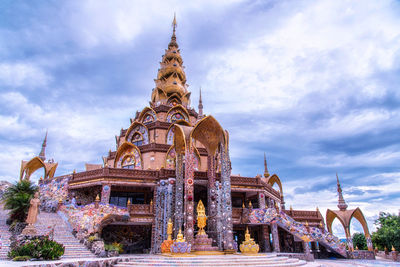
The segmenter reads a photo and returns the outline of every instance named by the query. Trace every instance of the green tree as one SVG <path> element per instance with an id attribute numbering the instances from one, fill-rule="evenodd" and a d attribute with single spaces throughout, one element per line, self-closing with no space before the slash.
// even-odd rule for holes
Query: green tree
<path id="1" fill-rule="evenodd" d="M 24 222 L 26 219 L 27 215 L 30 205 L 30 201 L 33 196 L 38 189 L 39 188 L 30 182 L 30 181 L 25 180 L 18 182 L 7 188 L 2 197 L 4 204 L 4 208 L 10 210 L 9 214 L 11 221 L 15 221 Z"/>
<path id="2" fill-rule="evenodd" d="M 378 219 L 374 222 L 377 227 L 377 231 L 372 234 L 372 240 L 375 245 L 382 251 L 385 247 L 390 251 L 393 245 L 396 251 L 400 251 L 400 216 L 395 215 L 389 213 L 381 212 Z"/>
<path id="3" fill-rule="evenodd" d="M 354 233 L 352 238 L 353 242 L 353 244 L 354 248 L 358 247 L 359 250 L 367 250 L 367 244 L 366 239 L 364 234 L 360 233 Z"/>

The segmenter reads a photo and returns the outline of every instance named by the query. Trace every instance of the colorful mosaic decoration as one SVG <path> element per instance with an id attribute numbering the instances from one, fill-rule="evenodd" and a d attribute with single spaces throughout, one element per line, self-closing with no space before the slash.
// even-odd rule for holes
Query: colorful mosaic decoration
<path id="1" fill-rule="evenodd" d="M 172 112 L 167 115 L 167 122 L 173 123 L 180 120 L 184 120 L 188 122 L 189 122 L 188 118 L 186 114 L 184 116 L 183 114 L 185 113 L 178 111 L 174 111 L 176 112 Z M 178 107 L 177 109 L 179 109 Z"/>
<path id="2" fill-rule="evenodd" d="M 58 200 L 64 201 L 67 199 L 68 193 L 68 181 L 70 178 L 70 176 L 67 176 L 61 179 L 54 179 L 50 181 L 52 182 L 47 183 L 43 183 L 39 185 L 40 194 L 40 198 L 42 199 L 60 201 Z"/>
<path id="3" fill-rule="evenodd" d="M 143 116 L 143 120 L 142 123 L 146 125 L 150 123 L 155 121 L 156 115 L 154 112 L 155 111 L 150 110 Z"/>
<path id="4" fill-rule="evenodd" d="M 65 205 L 61 208 L 62 212 L 67 215 L 68 221 L 73 228 L 75 230 L 79 233 L 83 234 L 83 236 L 87 236 L 93 233 L 99 232 L 102 221 L 108 217 L 113 215 L 122 216 L 126 216 L 126 218 L 129 218 L 129 213 L 127 208 L 118 207 L 113 205 L 100 203 L 98 208 L 96 209 L 94 203 L 87 205 L 83 206 Z"/>
<path id="5" fill-rule="evenodd" d="M 165 168 L 168 169 L 175 169 L 176 167 L 176 162 L 177 154 L 174 147 L 170 147 L 172 148 L 168 151 L 168 153 L 166 157 Z M 200 162 L 199 156 L 196 154 L 194 154 L 194 170 L 197 171 L 199 170 L 199 166 Z M 184 160 L 185 159 L 185 155 L 183 155 Z"/>
<path id="6" fill-rule="evenodd" d="M 142 169 L 142 164 L 140 154 L 137 148 L 133 147 L 131 147 L 125 151 L 120 157 L 117 163 L 117 168 L 140 169 Z"/>
<path id="7" fill-rule="evenodd" d="M 147 128 L 141 124 L 137 124 L 132 130 L 126 138 L 126 140 L 130 142 L 136 145 L 141 145 L 148 144 L 149 142 L 149 136 Z M 141 143 L 139 144 L 135 144 L 139 141 L 141 141 Z M 142 137 L 142 139 L 138 139 L 141 137 Z"/>

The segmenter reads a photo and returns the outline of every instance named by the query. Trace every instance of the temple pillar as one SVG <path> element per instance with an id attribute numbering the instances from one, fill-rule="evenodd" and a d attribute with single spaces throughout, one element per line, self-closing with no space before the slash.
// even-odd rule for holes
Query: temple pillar
<path id="1" fill-rule="evenodd" d="M 185 190 L 184 188 L 185 195 L 184 204 L 185 208 L 184 229 L 186 241 L 187 242 L 193 245 L 194 233 L 194 174 L 194 153 L 192 144 L 189 140 L 189 143 L 186 148 L 185 157 Z"/>
<path id="2" fill-rule="evenodd" d="M 109 204 L 110 195 L 111 191 L 111 185 L 109 184 L 104 184 L 102 185 L 101 198 L 101 203 L 105 204 Z"/>
<path id="3" fill-rule="evenodd" d="M 265 209 L 266 207 L 265 195 L 264 192 L 259 192 L 257 193 L 258 197 L 258 202 L 260 210 L 261 209 Z"/>
<path id="4" fill-rule="evenodd" d="M 216 178 L 216 169 L 215 162 L 216 164 L 215 158 L 212 154 L 207 157 L 207 164 L 208 168 L 207 172 L 208 178 L 208 200 L 207 204 L 208 212 L 208 221 L 207 225 L 208 229 L 208 233 L 211 238 L 215 240 L 218 238 L 217 235 L 217 217 L 218 213 L 217 208 L 217 193 L 215 184 Z"/>
<path id="5" fill-rule="evenodd" d="M 354 251 L 353 243 L 352 238 L 350 234 L 350 230 L 349 227 L 345 227 L 346 239 L 347 245 L 350 251 Z"/>
<path id="6" fill-rule="evenodd" d="M 175 195 L 175 203 L 174 224 L 174 239 L 180 230 L 178 229 L 182 229 L 183 221 L 183 207 L 184 203 L 183 196 L 184 184 L 183 155 L 181 154 L 177 154 L 176 165 L 176 174 Z"/>
<path id="7" fill-rule="evenodd" d="M 368 251 L 373 251 L 373 244 L 371 238 L 369 234 L 367 234 L 365 235 L 368 249 Z"/>
<path id="8" fill-rule="evenodd" d="M 222 214 L 222 218 L 223 226 L 222 225 L 223 233 L 223 246 L 225 251 L 234 251 L 235 249 L 233 237 L 232 209 L 231 194 L 231 183 L 230 179 L 231 169 L 231 165 L 229 155 L 229 150 L 227 146 L 220 144 L 221 162 L 221 173 L 222 195 L 222 206 L 224 209 Z"/>
<path id="9" fill-rule="evenodd" d="M 314 259 L 314 258 L 310 251 L 310 247 L 309 242 L 306 242 L 302 241 L 303 249 L 307 261 L 313 261 Z"/>
<path id="10" fill-rule="evenodd" d="M 270 237 L 270 233 L 268 225 L 262 225 L 262 239 L 264 252 L 271 252 Z"/>
<path id="11" fill-rule="evenodd" d="M 278 231 L 278 226 L 275 221 L 274 223 L 271 223 L 271 228 L 272 238 L 273 248 L 274 252 L 280 252 L 279 236 Z"/>

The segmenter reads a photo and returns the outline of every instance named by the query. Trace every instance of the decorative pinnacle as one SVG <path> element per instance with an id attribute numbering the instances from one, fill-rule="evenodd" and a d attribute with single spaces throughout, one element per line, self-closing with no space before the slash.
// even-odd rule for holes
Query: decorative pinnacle
<path id="1" fill-rule="evenodd" d="M 43 141 L 41 150 L 39 154 L 39 158 L 43 161 L 45 161 L 46 157 L 45 156 L 45 150 L 47 143 L 47 136 L 48 132 L 46 129 L 46 132 L 45 137 Z"/>
<path id="2" fill-rule="evenodd" d="M 177 25 L 176 20 L 176 15 L 174 12 L 174 18 L 172 24 L 173 29 L 173 33 L 171 37 L 171 40 L 168 46 L 169 50 L 171 47 L 175 47 L 178 48 L 178 44 L 176 42 L 176 36 L 175 34 Z"/>
<path id="3" fill-rule="evenodd" d="M 337 205 L 340 210 L 344 211 L 346 210 L 348 206 L 345 201 L 342 194 L 342 190 L 340 184 L 337 172 L 336 174 L 337 180 L 337 189 L 339 197 L 338 198 L 338 205 Z"/>
<path id="4" fill-rule="evenodd" d="M 173 30 L 173 34 L 175 34 L 177 24 L 176 21 L 176 14 L 174 11 L 174 18 L 172 24 Z"/>
<path id="5" fill-rule="evenodd" d="M 202 119 L 203 117 L 203 110 L 202 97 L 201 92 L 201 88 L 200 86 L 199 101 L 198 107 L 199 113 L 199 119 Z"/>
<path id="6" fill-rule="evenodd" d="M 266 154 L 264 151 L 264 177 L 266 178 L 270 176 L 269 172 L 268 171 L 266 156 Z"/>

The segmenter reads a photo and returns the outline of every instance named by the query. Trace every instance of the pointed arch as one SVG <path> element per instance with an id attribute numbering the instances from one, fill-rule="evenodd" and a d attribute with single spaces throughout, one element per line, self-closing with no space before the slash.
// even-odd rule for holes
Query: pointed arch
<path id="1" fill-rule="evenodd" d="M 349 227 L 350 227 L 351 219 L 354 218 L 358 220 L 362 226 L 364 231 L 364 235 L 367 237 L 371 236 L 370 235 L 367 222 L 360 208 L 357 207 L 352 213 L 350 219 L 349 223 Z"/>
<path id="2" fill-rule="evenodd" d="M 176 92 L 174 93 L 168 97 L 167 101 L 167 105 L 170 105 L 171 104 L 171 106 L 175 107 L 177 105 L 181 105 L 182 103 L 181 96 L 177 93 Z M 173 100 L 177 100 L 176 101 L 175 105 L 172 104 Z"/>
<path id="3" fill-rule="evenodd" d="M 338 214 L 336 212 L 329 209 L 327 209 L 326 218 L 326 225 L 328 230 L 332 235 L 332 226 L 334 219 L 336 219 L 337 218 L 343 227 L 346 233 L 346 223 L 343 219 L 342 216 L 338 216 Z"/>
<path id="4" fill-rule="evenodd" d="M 143 143 L 141 144 L 148 144 L 149 142 L 149 134 L 148 129 L 143 123 L 136 121 L 131 124 L 131 125 L 128 129 L 125 136 L 125 140 L 132 143 L 132 137 L 136 134 L 134 133 L 139 133 L 143 138 Z"/>
<path id="5" fill-rule="evenodd" d="M 272 188 L 274 184 L 277 184 L 278 185 L 280 190 L 280 194 L 283 195 L 283 189 L 281 181 L 279 177 L 275 174 L 274 174 L 268 178 L 267 182 Z"/>
<path id="6" fill-rule="evenodd" d="M 184 118 L 182 118 L 177 116 L 175 117 L 176 121 L 179 120 L 184 119 L 184 120 L 189 122 L 189 114 L 185 108 L 180 104 L 173 107 L 167 112 L 167 116 L 166 121 L 169 122 L 174 122 L 174 115 L 178 113 Z"/>
<path id="7" fill-rule="evenodd" d="M 164 90 L 158 87 L 156 87 L 153 92 L 152 95 L 152 102 L 159 102 L 158 104 L 162 103 L 167 99 L 167 95 Z"/>
<path id="8" fill-rule="evenodd" d="M 146 115 L 148 115 L 148 114 L 152 116 L 153 117 L 153 121 L 155 121 L 157 120 L 157 116 L 155 111 L 150 107 L 145 107 L 139 115 L 138 117 L 138 121 L 144 124 L 146 124 L 147 123 L 143 121 L 146 119 Z"/>
<path id="9" fill-rule="evenodd" d="M 183 95 L 182 100 L 183 103 L 185 103 L 189 104 L 190 102 L 191 92 L 187 92 L 187 93 Z"/>
<path id="10" fill-rule="evenodd" d="M 134 160 L 133 168 L 136 169 L 143 169 L 142 158 L 142 156 L 138 147 L 133 144 L 129 142 L 125 142 L 117 149 L 114 164 L 114 168 L 122 168 L 124 167 L 124 163 L 127 158 L 130 157 L 132 158 L 132 163 Z"/>
<path id="11" fill-rule="evenodd" d="M 167 145 L 168 144 L 172 145 L 173 143 L 174 133 L 175 129 L 174 127 L 176 124 L 188 126 L 190 126 L 192 125 L 188 122 L 184 120 L 179 120 L 174 123 L 170 125 L 167 131 L 166 137 L 165 141 Z"/>
<path id="12" fill-rule="evenodd" d="M 58 163 L 45 163 L 46 169 L 46 174 L 45 178 L 53 178 L 55 174 L 55 172 L 58 166 Z"/>
<path id="13" fill-rule="evenodd" d="M 28 161 L 22 161 L 21 163 L 20 176 L 20 180 L 22 180 L 25 172 L 25 179 L 28 181 L 31 175 L 31 174 L 41 168 L 44 168 L 44 178 L 48 177 L 47 176 L 47 169 L 45 164 L 43 161 L 43 160 L 36 156 L 37 157 L 35 157 Z"/>
<path id="14" fill-rule="evenodd" d="M 191 133 L 191 137 L 201 142 L 205 147 L 210 155 L 214 155 L 219 146 L 221 142 L 226 149 L 227 147 L 226 136 L 224 131 L 218 122 L 213 116 L 209 115 L 204 118 L 197 123 L 194 127 Z"/>

